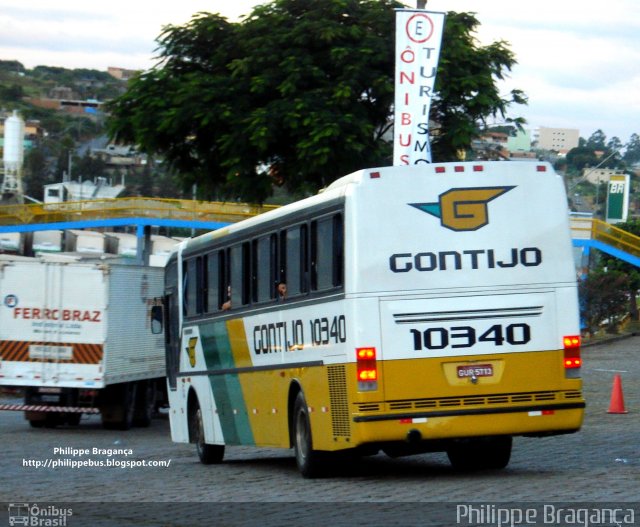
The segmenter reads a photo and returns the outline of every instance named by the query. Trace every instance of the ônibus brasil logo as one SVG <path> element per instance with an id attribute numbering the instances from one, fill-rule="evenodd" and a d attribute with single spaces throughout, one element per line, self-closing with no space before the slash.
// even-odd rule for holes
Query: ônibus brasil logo
<path id="1" fill-rule="evenodd" d="M 454 231 L 472 231 L 480 229 L 489 223 L 488 206 L 489 202 L 514 188 L 514 186 L 498 187 L 454 188 L 439 195 L 439 201 L 432 203 L 409 203 L 409 205 L 440 219 L 442 226 Z"/>

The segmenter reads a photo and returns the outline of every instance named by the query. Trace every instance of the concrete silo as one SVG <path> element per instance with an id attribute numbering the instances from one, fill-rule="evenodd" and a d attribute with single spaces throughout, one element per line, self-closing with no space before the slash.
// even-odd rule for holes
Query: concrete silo
<path id="1" fill-rule="evenodd" d="M 4 200 L 16 201 L 22 203 L 23 199 L 22 176 L 22 168 L 24 160 L 24 136 L 25 126 L 24 122 L 14 109 L 13 114 L 5 120 L 4 129 L 3 168 L 3 176 L 1 192 Z"/>

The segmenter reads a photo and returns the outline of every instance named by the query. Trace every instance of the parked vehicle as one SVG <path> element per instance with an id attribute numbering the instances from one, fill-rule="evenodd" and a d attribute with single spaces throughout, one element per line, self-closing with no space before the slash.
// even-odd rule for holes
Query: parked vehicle
<path id="1" fill-rule="evenodd" d="M 164 270 L 160 268 L 120 265 L 116 261 L 86 260 L 55 261 L 47 256 L 36 258 L 0 256 L 0 385 L 22 387 L 26 393 L 23 405 L 0 405 L 1 410 L 24 410 L 26 419 L 35 427 L 63 424 L 78 424 L 83 413 L 100 413 L 105 427 L 127 429 L 134 425 L 149 426 L 154 410 L 166 400 L 163 334 L 152 334 L 149 314 L 157 298 L 162 295 Z"/>

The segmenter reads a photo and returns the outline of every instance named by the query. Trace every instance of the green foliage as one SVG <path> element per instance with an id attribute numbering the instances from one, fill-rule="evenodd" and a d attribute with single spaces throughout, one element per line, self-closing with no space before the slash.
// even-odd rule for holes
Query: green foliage
<path id="1" fill-rule="evenodd" d="M 600 128 L 593 133 L 587 141 L 586 146 L 593 149 L 598 150 L 606 150 L 606 135 Z"/>
<path id="2" fill-rule="evenodd" d="M 151 166 L 148 162 L 143 168 L 140 175 L 140 181 L 139 192 L 141 196 L 154 196 L 154 180 L 151 168 Z"/>
<path id="3" fill-rule="evenodd" d="M 630 165 L 640 162 L 640 136 L 635 133 L 630 136 L 629 142 L 626 146 L 624 157 L 623 157 L 625 162 Z"/>
<path id="4" fill-rule="evenodd" d="M 579 285 L 579 293 L 581 308 L 581 317 L 588 331 L 592 334 L 596 334 L 602 324 L 606 323 L 608 332 L 615 332 L 621 320 L 627 312 L 629 283 L 628 278 L 623 272 L 612 270 L 606 271 L 601 268 L 590 272 L 587 276 Z"/>
<path id="5" fill-rule="evenodd" d="M 26 195 L 38 200 L 43 201 L 43 185 L 48 184 L 53 182 L 48 173 L 46 158 L 42 149 L 34 149 L 26 152 L 24 163 L 24 191 Z"/>
<path id="6" fill-rule="evenodd" d="M 18 61 L 14 60 L 0 60 L 0 71 L 4 72 L 19 73 L 24 72 L 25 68 L 23 64 Z"/>
<path id="7" fill-rule="evenodd" d="M 587 140 L 580 138 L 579 145 L 568 152 L 566 157 L 567 167 L 567 171 L 571 174 L 580 174 L 585 168 L 592 167 L 625 170 L 626 164 L 621 151 L 625 147 L 618 137 L 612 137 L 609 141 L 602 130 L 598 129 Z"/>
<path id="8" fill-rule="evenodd" d="M 593 147 L 584 146 L 580 146 L 570 150 L 566 156 L 566 162 L 576 171 L 580 172 L 585 168 L 591 166 L 596 166 L 599 162 Z"/>
<path id="9" fill-rule="evenodd" d="M 87 149 L 87 151 L 83 157 L 74 159 L 73 166 L 73 174 L 74 178 L 83 180 L 95 180 L 95 178 L 107 176 L 107 164 L 101 159 L 92 157 Z"/>
<path id="10" fill-rule="evenodd" d="M 0 101 L 7 102 L 17 102 L 21 101 L 22 97 L 24 96 L 24 92 L 22 86 L 15 84 L 7 85 L 0 86 Z"/>
<path id="11" fill-rule="evenodd" d="M 394 9 L 402 6 L 393 0 L 277 0 L 257 7 L 242 23 L 232 24 L 216 14 L 200 13 L 184 26 L 167 26 L 159 38 L 159 65 L 130 82 L 127 92 L 110 104 L 109 132 L 116 140 L 136 144 L 147 153 L 160 153 L 181 176 L 185 188 L 197 182 L 201 198 L 237 198 L 261 202 L 271 194 L 274 185 L 283 185 L 293 192 L 313 192 L 340 176 L 357 169 L 390 163 L 392 150 L 384 135 L 391 123 L 394 86 Z M 432 117 L 441 125 L 433 146 L 437 161 L 452 160 L 459 149 L 468 147 L 485 117 L 505 114 L 508 104 L 526 102 L 523 94 L 515 89 L 507 100 L 500 97 L 495 83 L 516 62 L 504 41 L 480 48 L 470 34 L 479 24 L 472 15 L 449 13 L 436 87 L 439 91 L 434 101 Z"/>
<path id="12" fill-rule="evenodd" d="M 640 290 L 640 270 L 635 266 L 619 259 L 604 257 L 600 261 L 600 270 L 606 269 L 613 272 L 623 274 L 627 280 L 627 286 L 628 310 L 634 320 L 638 320 L 639 316 L 636 302 L 636 298 Z M 622 223 L 616 224 L 616 227 L 632 234 L 640 237 L 640 220 L 636 219 Z"/>
<path id="13" fill-rule="evenodd" d="M 18 109 L 26 119 L 38 119 L 40 115 L 50 110 L 43 110 L 35 107 L 23 100 L 23 97 L 42 98 L 47 98 L 53 88 L 63 86 L 70 87 L 79 99 L 97 99 L 102 101 L 111 99 L 123 93 L 127 84 L 115 78 L 106 72 L 92 69 L 70 69 L 58 67 L 38 66 L 31 70 L 27 69 L 18 61 L 0 61 L 0 105 L 10 105 L 10 109 Z"/>

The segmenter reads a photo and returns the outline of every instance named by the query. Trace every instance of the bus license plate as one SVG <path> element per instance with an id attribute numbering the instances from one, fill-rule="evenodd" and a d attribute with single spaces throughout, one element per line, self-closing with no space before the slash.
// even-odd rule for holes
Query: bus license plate
<path id="1" fill-rule="evenodd" d="M 493 376 L 493 364 L 482 364 L 480 365 L 473 365 L 457 366 L 457 374 L 458 378 L 479 377 L 489 377 Z"/>

